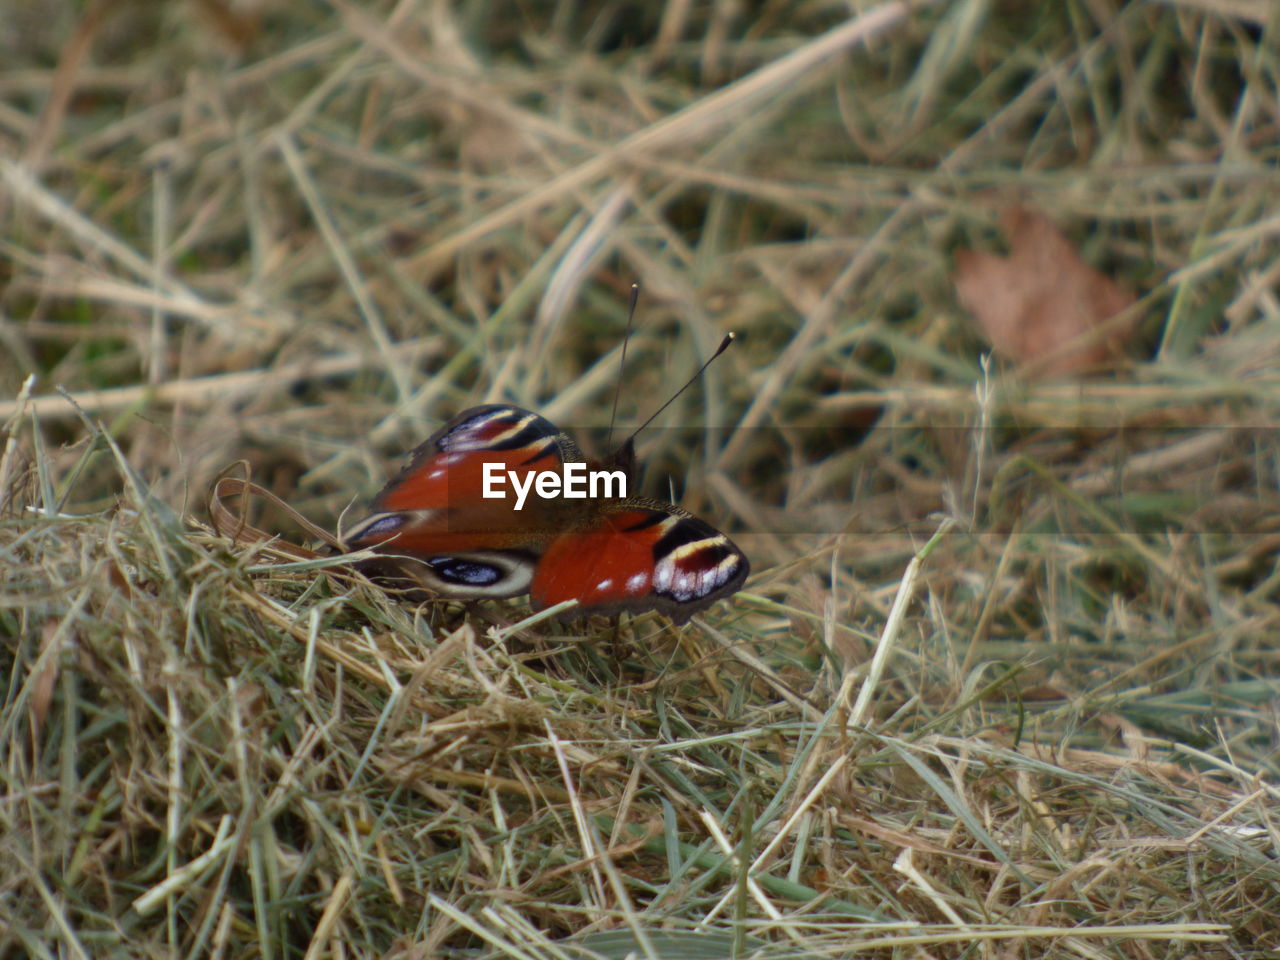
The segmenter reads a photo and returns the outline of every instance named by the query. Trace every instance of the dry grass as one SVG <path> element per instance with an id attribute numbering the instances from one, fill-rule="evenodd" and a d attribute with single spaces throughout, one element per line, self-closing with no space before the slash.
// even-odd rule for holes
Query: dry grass
<path id="1" fill-rule="evenodd" d="M 0 633 L 8 676 L 0 722 L 0 957 L 93 957 L 1080 957 L 1280 956 L 1280 668 L 1280 453 L 1272 426 L 1280 404 L 1280 50 L 1273 6 L 1251 1 L 945 3 L 827 5 L 426 3 L 8 4 L 0 86 L 0 423 Z M 312 520 L 331 527 L 443 418 L 486 397 L 514 400 L 588 435 L 607 425 L 629 283 L 646 288 L 621 396 L 624 422 L 637 422 L 732 328 L 743 340 L 642 444 L 655 492 L 672 476 L 682 503 L 731 530 L 756 570 L 747 590 L 678 632 L 655 616 L 564 629 L 513 603 L 480 610 L 401 604 L 329 562 L 285 565 L 267 549 L 228 545 L 200 523 L 210 479 L 236 458 Z M 1040 383 L 991 367 L 948 280 L 956 246 L 993 246 L 999 210 L 1014 200 L 1045 210 L 1097 264 L 1144 294 L 1131 366 L 1080 384 Z"/>

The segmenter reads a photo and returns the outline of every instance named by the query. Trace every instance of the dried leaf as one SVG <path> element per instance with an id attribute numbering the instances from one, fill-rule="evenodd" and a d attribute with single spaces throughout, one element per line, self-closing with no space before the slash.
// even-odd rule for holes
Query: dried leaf
<path id="1" fill-rule="evenodd" d="M 1012 251 L 1008 258 L 971 250 L 958 251 L 953 279 L 961 303 L 976 317 L 979 326 L 997 352 L 1021 364 L 1033 364 L 1036 375 L 1047 376 L 1081 373 L 1107 363 L 1124 359 L 1123 345 L 1132 331 L 1133 323 L 1107 324 L 1109 319 L 1133 303 L 1135 296 L 1084 262 L 1065 236 L 1044 215 L 1016 206 L 1001 219 Z"/>

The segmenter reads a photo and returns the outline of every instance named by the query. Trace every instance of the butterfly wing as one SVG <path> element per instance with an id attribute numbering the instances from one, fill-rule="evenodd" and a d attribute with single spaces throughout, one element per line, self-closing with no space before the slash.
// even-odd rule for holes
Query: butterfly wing
<path id="1" fill-rule="evenodd" d="M 539 610 L 573 598 L 580 602 L 568 616 L 658 610 L 680 625 L 697 612 L 740 589 L 750 570 L 746 556 L 723 534 L 679 507 L 659 501 L 634 499 L 608 504 L 580 528 L 561 535 L 550 542 L 538 563 L 530 588 L 533 603 Z"/>
<path id="2" fill-rule="evenodd" d="M 538 498 L 532 491 L 520 511 L 513 497 L 485 498 L 486 464 L 495 464 L 506 476 L 556 470 L 585 458 L 570 439 L 542 416 L 510 405 L 486 405 L 465 410 L 413 451 L 409 465 L 375 497 L 370 514 L 342 537 L 348 549 L 371 548 L 386 556 L 393 576 L 414 581 L 446 597 L 465 599 L 513 597 L 529 592 L 538 609 L 576 598 L 580 604 L 571 614 L 660 611 L 678 623 L 740 588 L 750 569 L 745 556 L 724 534 L 672 504 L 638 498 L 589 503 Z M 631 475 L 634 456 L 628 443 L 604 465 Z"/>
<path id="3" fill-rule="evenodd" d="M 413 558 L 397 565 L 399 572 L 446 596 L 464 598 L 516 596 L 528 592 L 534 568 L 545 545 L 563 530 L 560 503 L 549 504 L 531 492 L 521 511 L 516 509 L 509 476 L 562 468 L 564 463 L 584 459 L 572 441 L 542 416 L 510 405 L 486 405 L 470 408 L 449 421 L 412 453 L 408 466 L 382 490 L 372 504 L 371 513 L 342 537 L 348 549 L 374 548 L 391 556 Z M 484 498 L 487 464 L 496 464 L 506 482 L 500 488 L 505 498 Z"/>

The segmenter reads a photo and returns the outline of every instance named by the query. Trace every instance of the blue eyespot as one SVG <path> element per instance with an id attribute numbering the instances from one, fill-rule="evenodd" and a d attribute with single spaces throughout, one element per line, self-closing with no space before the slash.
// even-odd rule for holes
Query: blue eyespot
<path id="1" fill-rule="evenodd" d="M 385 515 L 369 525 L 359 533 L 359 539 L 363 540 L 392 533 L 404 525 L 406 521 L 405 515 L 392 513 Z"/>
<path id="2" fill-rule="evenodd" d="M 502 576 L 502 571 L 496 566 L 469 560 L 450 558 L 433 558 L 429 565 L 443 581 L 451 583 L 476 587 L 490 586 L 498 582 Z"/>

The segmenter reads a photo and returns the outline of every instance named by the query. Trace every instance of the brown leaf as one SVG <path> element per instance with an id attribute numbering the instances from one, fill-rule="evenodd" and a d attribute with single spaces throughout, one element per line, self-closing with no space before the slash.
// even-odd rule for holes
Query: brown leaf
<path id="1" fill-rule="evenodd" d="M 1106 324 L 1109 319 L 1133 303 L 1135 296 L 1084 262 L 1064 235 L 1042 214 L 1016 206 L 1001 218 L 1012 252 L 1008 258 L 971 250 L 958 251 L 953 279 L 961 303 L 976 317 L 979 327 L 997 352 L 1021 364 L 1031 364 L 1037 376 L 1076 374 L 1124 358 L 1123 345 L 1131 333 L 1134 323 Z"/>

